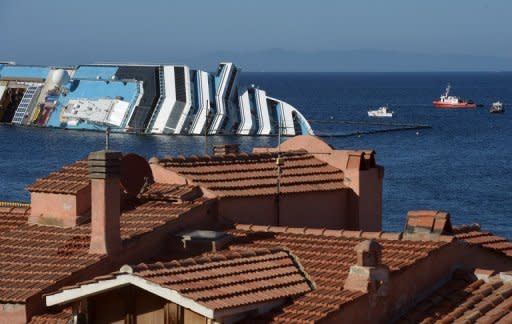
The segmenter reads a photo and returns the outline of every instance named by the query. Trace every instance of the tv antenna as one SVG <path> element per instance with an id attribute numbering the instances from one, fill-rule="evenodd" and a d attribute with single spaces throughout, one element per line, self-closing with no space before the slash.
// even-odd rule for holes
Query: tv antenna
<path id="1" fill-rule="evenodd" d="M 111 128 L 109 127 L 107 127 L 105 131 L 105 151 L 108 151 L 109 149 L 110 136 Z"/>
<path id="2" fill-rule="evenodd" d="M 204 133 L 205 137 L 204 145 L 204 154 L 207 155 L 208 155 L 208 141 L 209 123 L 209 110 L 210 106 L 209 104 L 209 100 L 206 100 L 205 119 L 205 129 Z"/>
<path id="3" fill-rule="evenodd" d="M 284 166 L 284 162 L 281 156 L 281 120 L 278 114 L 278 125 L 277 129 L 278 133 L 277 135 L 278 141 L 276 164 L 277 170 L 276 196 L 276 225 L 279 226 L 280 222 L 280 203 L 281 185 L 281 181 L 282 167 Z"/>

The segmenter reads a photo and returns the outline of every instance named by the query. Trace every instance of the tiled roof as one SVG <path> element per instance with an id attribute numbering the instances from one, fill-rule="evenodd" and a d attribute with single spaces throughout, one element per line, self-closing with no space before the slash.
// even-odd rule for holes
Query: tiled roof
<path id="1" fill-rule="evenodd" d="M 27 222 L 30 212 L 30 208 L 18 207 L 10 207 L 4 206 L 6 207 L 0 207 L 0 235 L 7 231 L 11 230 Z"/>
<path id="2" fill-rule="evenodd" d="M 154 229 L 169 222 L 177 219 L 183 213 L 201 204 L 207 200 L 204 198 L 200 198 L 193 201 L 188 201 L 181 203 L 172 203 L 165 201 L 148 201 L 122 213 L 121 222 L 121 235 L 123 240 L 130 239 L 153 230 Z"/>
<path id="3" fill-rule="evenodd" d="M 272 249 L 262 249 L 246 250 L 241 252 L 231 251 L 223 251 L 215 253 L 207 253 L 199 257 L 149 264 L 141 264 L 131 267 L 129 273 L 147 280 L 161 287 L 176 291 L 181 295 L 194 301 L 214 311 L 229 309 L 301 295 L 312 290 L 313 284 L 302 270 L 297 260 L 286 250 L 276 248 Z M 114 279 L 124 272 L 116 272 L 108 275 L 97 277 L 93 279 L 60 289 L 59 292 L 106 280 Z"/>
<path id="4" fill-rule="evenodd" d="M 0 213 L 0 224 L 14 220 L 17 225 L 8 230 L 1 232 L 0 241 L 0 302 L 9 302 L 24 303 L 26 299 L 78 271 L 100 260 L 101 256 L 88 253 L 90 238 L 90 222 L 73 228 L 62 228 L 49 226 L 33 225 L 17 221 L 21 217 L 27 217 L 14 213 Z M 175 220 L 183 213 L 203 203 L 205 199 L 201 198 L 194 201 L 181 203 L 173 203 L 162 201 L 148 201 L 136 206 L 122 213 L 121 220 L 121 235 L 123 240 L 128 240 L 149 232 L 162 225 Z"/>
<path id="5" fill-rule="evenodd" d="M 89 242 L 89 229 L 83 226 L 67 229 L 24 224 L 8 232 L 4 232 L 0 238 L 0 301 L 22 303 L 29 297 L 52 285 L 79 270 L 98 261 L 101 256 L 88 254 Z"/>
<path id="6" fill-rule="evenodd" d="M 504 255 L 508 256 L 512 256 L 512 242 L 503 237 L 497 236 L 489 232 L 481 231 L 480 226 L 476 224 L 472 225 L 466 225 L 459 227 L 454 227 L 454 233 L 456 238 L 462 240 L 471 245 L 475 246 L 479 246 Z"/>
<path id="7" fill-rule="evenodd" d="M 280 249 L 258 249 L 241 252 L 217 253 L 203 256 L 199 258 L 148 265 L 142 264 L 135 267 L 133 273 L 163 287 L 178 291 L 182 295 L 191 299 L 213 310 L 218 310 L 231 308 L 290 297 L 306 293 L 311 290 L 311 284 L 296 264 L 296 260 L 287 252 Z"/>
<path id="8" fill-rule="evenodd" d="M 166 158 L 159 160 L 159 164 L 188 178 L 195 184 L 202 186 L 214 192 L 220 196 L 227 196 L 231 197 L 242 196 L 271 195 L 277 193 L 277 168 L 276 163 L 277 153 L 242 153 L 218 156 Z M 344 176 L 341 170 L 333 167 L 309 154 L 304 151 L 283 152 L 281 156 L 283 163 L 282 168 L 280 189 L 282 193 L 292 193 L 318 191 L 332 191 L 346 188 L 343 182 Z"/>
<path id="9" fill-rule="evenodd" d="M 489 282 L 473 279 L 475 277 L 460 271 L 456 271 L 452 279 L 402 317 L 399 323 L 450 323 L 454 322 L 459 323 L 512 323 L 512 282 L 503 283 L 498 276 L 491 277 Z"/>
<path id="10" fill-rule="evenodd" d="M 52 313 L 48 313 L 41 315 L 35 316 L 30 320 L 29 324 L 67 324 L 71 323 L 72 319 L 72 310 L 69 308 L 67 308 L 63 310 L 58 312 Z"/>
<path id="11" fill-rule="evenodd" d="M 340 309 L 342 305 L 362 296 L 363 292 L 344 290 L 344 285 L 350 266 L 356 264 L 356 254 L 353 248 L 365 238 L 375 238 L 382 246 L 382 262 L 389 267 L 391 271 L 400 271 L 426 257 L 447 243 L 441 240 L 428 242 L 409 241 L 401 240 L 401 233 L 367 233 L 358 231 L 329 230 L 248 225 L 239 225 L 232 233 L 236 240 L 230 245 L 233 250 L 244 249 L 283 247 L 290 250 L 298 259 L 317 287 L 315 290 L 296 298 L 277 312 L 272 313 L 266 320 L 281 322 L 299 323 L 319 321 L 324 318 L 330 313 Z"/>
<path id="12" fill-rule="evenodd" d="M 88 176 L 88 168 L 87 161 L 82 160 L 66 166 L 55 172 L 50 173 L 49 175 L 39 179 L 31 185 L 27 187 L 27 191 L 34 192 L 54 193 L 61 194 L 76 194 L 81 190 L 87 188 L 90 184 L 90 180 Z"/>

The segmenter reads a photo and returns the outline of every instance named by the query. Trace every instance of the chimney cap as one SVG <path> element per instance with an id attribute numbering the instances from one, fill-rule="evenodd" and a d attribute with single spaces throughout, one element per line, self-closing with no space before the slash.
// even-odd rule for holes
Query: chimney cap
<path id="1" fill-rule="evenodd" d="M 239 154 L 240 152 L 240 144 L 236 144 L 232 143 L 233 144 L 214 144 L 213 147 L 213 151 L 214 155 L 218 156 L 220 155 L 235 154 Z"/>
<path id="2" fill-rule="evenodd" d="M 101 151 L 91 152 L 88 157 L 89 175 L 91 179 L 105 179 L 113 177 L 119 177 L 120 173 L 120 169 L 122 153 L 118 151 L 102 150 Z"/>
<path id="3" fill-rule="evenodd" d="M 122 155 L 122 153 L 118 151 L 110 150 L 101 150 L 99 151 L 95 151 L 90 153 L 88 157 L 88 160 L 105 160 L 120 159 Z"/>

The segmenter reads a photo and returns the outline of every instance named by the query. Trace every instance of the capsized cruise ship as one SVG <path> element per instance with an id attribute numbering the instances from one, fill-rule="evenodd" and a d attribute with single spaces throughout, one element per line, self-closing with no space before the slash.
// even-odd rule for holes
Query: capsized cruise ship
<path id="1" fill-rule="evenodd" d="M 314 134 L 310 124 L 298 110 L 284 101 L 268 96 L 266 92 L 254 86 L 244 89 L 239 89 L 238 80 L 241 70 L 232 63 L 220 63 L 215 74 L 193 69 L 183 65 L 154 65 L 108 64 L 82 65 L 70 67 L 26 66 L 0 62 L 0 122 L 13 124 L 74 129 L 105 130 L 109 127 L 113 131 L 155 134 L 196 135 L 207 134 L 218 135 L 226 134 L 251 135 L 276 135 L 279 131 L 286 136 Z"/>

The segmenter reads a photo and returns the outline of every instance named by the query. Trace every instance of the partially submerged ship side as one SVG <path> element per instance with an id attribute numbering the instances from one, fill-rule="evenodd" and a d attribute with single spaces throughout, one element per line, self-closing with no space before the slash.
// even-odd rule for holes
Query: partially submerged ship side
<path id="1" fill-rule="evenodd" d="M 18 65 L 11 63 L 0 63 L 0 122 L 21 125 L 89 130 L 104 130 L 110 127 L 113 131 L 155 134 L 198 135 L 207 133 L 214 135 L 274 135 L 279 133 L 287 136 L 314 134 L 309 123 L 295 107 L 281 100 L 268 96 L 265 91 L 253 86 L 246 89 L 239 88 L 238 81 L 240 69 L 232 63 L 220 63 L 215 73 L 192 69 L 183 65 L 148 65 L 108 64 L 82 65 L 71 67 L 54 67 Z"/>

